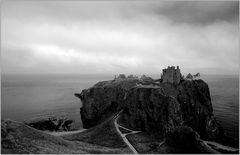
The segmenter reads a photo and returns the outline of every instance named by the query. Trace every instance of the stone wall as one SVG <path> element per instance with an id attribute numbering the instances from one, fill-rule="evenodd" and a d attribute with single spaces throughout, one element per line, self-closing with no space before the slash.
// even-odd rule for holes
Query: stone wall
<path id="1" fill-rule="evenodd" d="M 163 72 L 161 78 L 162 78 L 162 82 L 165 82 L 177 84 L 180 82 L 181 76 L 180 70 L 178 66 L 177 65 L 177 69 L 176 70 L 174 66 L 170 67 L 169 68 L 169 65 L 167 69 L 163 69 Z"/>

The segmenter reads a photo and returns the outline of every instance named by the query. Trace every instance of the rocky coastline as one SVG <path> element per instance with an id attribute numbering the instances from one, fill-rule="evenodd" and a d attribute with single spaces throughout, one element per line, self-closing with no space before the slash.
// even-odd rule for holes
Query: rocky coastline
<path id="1" fill-rule="evenodd" d="M 109 81 L 101 82 L 98 83 L 89 89 L 83 90 L 81 94 L 75 94 L 81 99 L 83 106 L 81 109 L 81 115 L 84 127 L 88 128 L 96 125 L 113 113 L 123 108 L 122 120 L 129 123 L 127 124 L 133 128 L 138 128 L 150 134 L 155 134 L 161 136 L 163 136 L 174 129 L 179 126 L 185 125 L 190 127 L 201 135 L 202 138 L 209 140 L 214 140 L 221 136 L 221 127 L 214 117 L 213 112 L 209 89 L 207 84 L 202 80 L 182 80 L 177 86 L 170 83 L 156 83 L 156 80 L 148 81 L 151 84 L 144 85 L 139 83 L 146 82 L 141 79 L 129 78 L 121 79 Z"/>
<path id="2" fill-rule="evenodd" d="M 83 105 L 80 111 L 82 119 L 83 125 L 86 128 L 90 128 L 99 124 L 111 115 L 121 110 L 123 111 L 120 118 L 121 123 L 129 128 L 142 131 L 151 137 L 162 138 L 168 139 L 171 133 L 179 133 L 179 129 L 186 127 L 190 131 L 195 133 L 197 138 L 206 141 L 214 141 L 222 143 L 226 145 L 231 145 L 224 135 L 224 130 L 214 116 L 208 84 L 199 78 L 200 74 L 198 73 L 193 76 L 190 73 L 185 79 L 181 74 L 179 68 L 169 67 L 162 72 L 170 75 L 162 75 L 162 78 L 158 79 L 153 79 L 144 75 L 140 78 L 130 75 L 131 76 L 120 75 L 116 78 L 112 80 L 99 82 L 90 88 L 84 90 L 79 94 L 77 93 L 74 95 L 81 99 Z M 187 142 L 181 141 L 182 144 Z M 178 153 L 182 153 L 180 149 Z M 172 76 L 174 77 L 169 80 Z"/>
<path id="3" fill-rule="evenodd" d="M 239 153 L 238 149 L 227 147 L 215 142 L 222 142 L 224 138 L 224 131 L 214 116 L 208 84 L 199 78 L 184 78 L 181 74 L 179 68 L 169 67 L 163 70 L 164 75 L 157 79 L 153 79 L 144 75 L 140 78 L 131 75 L 127 77 L 122 74 L 112 80 L 99 82 L 87 89 L 85 89 L 80 93 L 73 94 L 80 99 L 83 105 L 80 109 L 83 127 L 87 130 L 71 131 L 71 127 L 72 120 L 56 118 L 30 122 L 24 124 L 9 120 L 2 120 L 1 128 L 2 136 L 2 153 L 121 153 L 125 154 L 133 151 L 139 153 Z M 54 134 L 45 132 L 44 131 L 48 131 L 55 132 Z M 59 131 L 63 132 L 63 134 L 55 133 Z M 49 144 L 44 150 L 42 147 Z M 22 139 L 28 139 L 28 143 Z"/>

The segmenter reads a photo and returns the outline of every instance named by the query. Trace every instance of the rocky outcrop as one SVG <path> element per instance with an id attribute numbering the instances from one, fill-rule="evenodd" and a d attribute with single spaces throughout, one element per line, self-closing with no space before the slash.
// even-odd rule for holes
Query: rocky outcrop
<path id="1" fill-rule="evenodd" d="M 141 129 L 150 133 L 157 133 L 163 135 L 177 127 L 177 126 L 184 125 L 191 127 L 201 135 L 201 138 L 210 139 L 216 139 L 222 132 L 220 126 L 213 115 L 213 111 L 211 101 L 210 94 L 208 86 L 204 81 L 200 80 L 183 80 L 180 84 L 176 85 L 169 83 L 161 83 L 158 87 L 154 86 L 148 86 L 136 87 L 129 90 L 125 102 L 124 116 L 123 119 L 132 127 L 142 128 Z"/>
<path id="2" fill-rule="evenodd" d="M 182 119 L 180 105 L 174 97 L 167 95 L 161 87 L 150 87 L 138 86 L 129 90 L 126 97 L 123 114 L 122 120 L 129 123 L 130 127 L 135 128 L 139 128 L 143 131 L 150 133 L 155 133 L 159 135 L 164 135 L 178 126 L 182 125 L 183 121 Z"/>
<path id="3" fill-rule="evenodd" d="M 201 140 L 199 134 L 195 132 L 192 128 L 185 126 L 180 126 L 182 127 L 178 127 L 172 131 L 168 133 L 168 134 L 165 141 L 166 148 L 166 152 L 173 153 L 189 154 L 189 153 L 193 154 L 198 153 L 206 153 L 210 154 L 215 153 L 219 153 L 208 146 Z"/>
<path id="4" fill-rule="evenodd" d="M 131 88 L 136 85 L 136 83 L 140 80 L 136 79 L 115 79 L 117 80 L 99 82 L 92 87 L 88 89 L 83 90 L 80 94 L 75 94 L 75 96 L 78 96 L 81 100 L 83 104 L 82 108 L 80 110 L 82 120 L 83 124 L 83 127 L 86 128 L 92 127 L 98 124 L 103 120 L 107 118 L 114 113 L 123 107 L 124 101 L 125 96 L 127 91 Z"/>
<path id="5" fill-rule="evenodd" d="M 124 109 L 123 114 L 123 120 L 128 123 L 129 127 L 138 128 L 151 134 L 155 134 L 164 135 L 179 126 L 184 125 L 191 127 L 194 130 L 203 138 L 208 139 L 216 139 L 221 133 L 220 127 L 213 115 L 213 111 L 211 101 L 208 85 L 203 80 L 181 80 L 179 84 L 161 83 L 156 84 L 156 81 L 148 80 L 147 84 L 143 86 L 144 81 L 141 79 L 130 79 L 126 78 L 124 79 L 100 82 L 88 89 L 83 90 L 81 94 L 75 94 L 82 100 L 83 106 L 81 109 L 81 115 L 84 128 L 88 128 L 98 124 L 107 117 L 120 110 L 120 109 Z"/>
<path id="6" fill-rule="evenodd" d="M 218 137 L 222 131 L 220 126 L 213 115 L 213 111 L 210 94 L 208 86 L 203 80 L 184 80 L 177 88 L 178 92 L 176 97 L 179 102 L 181 105 L 181 109 L 184 122 L 185 125 L 189 126 L 199 133 L 201 136 L 201 138 L 214 139 Z"/>
<path id="7" fill-rule="evenodd" d="M 71 125 L 73 122 L 73 120 L 57 118 L 43 118 L 41 119 L 37 119 L 26 122 L 24 123 L 27 125 L 36 129 L 46 131 L 44 130 L 53 131 L 68 131 L 72 130 Z"/>

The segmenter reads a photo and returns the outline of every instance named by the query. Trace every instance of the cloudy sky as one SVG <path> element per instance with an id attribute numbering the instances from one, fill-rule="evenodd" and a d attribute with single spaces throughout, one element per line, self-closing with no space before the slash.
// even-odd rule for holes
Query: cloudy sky
<path id="1" fill-rule="evenodd" d="M 179 65 L 183 73 L 192 72 L 199 72 L 203 74 L 238 74 L 239 64 L 239 2 L 220 2 L 214 1 L 196 2 L 186 2 L 134 1 L 124 1 L 120 2 L 108 1 L 16 1 L 6 0 L 2 2 L 1 15 L 1 59 L 2 73 L 68 73 L 87 74 L 98 73 L 116 74 L 120 73 L 149 74 L 161 72 L 161 69 L 170 65 Z"/>

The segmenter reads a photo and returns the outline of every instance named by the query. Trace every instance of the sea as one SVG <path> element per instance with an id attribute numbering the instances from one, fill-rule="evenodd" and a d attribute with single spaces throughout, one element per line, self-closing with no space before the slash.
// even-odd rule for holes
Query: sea
<path id="1" fill-rule="evenodd" d="M 74 120 L 74 128 L 81 129 L 82 125 L 80 113 L 81 102 L 78 98 L 74 96 L 74 93 L 80 93 L 82 90 L 90 87 L 99 81 L 109 80 L 113 79 L 114 75 L 65 75 L 61 74 L 49 75 L 38 75 L 1 75 L 1 119 L 11 119 L 19 121 L 26 121 L 48 116 L 63 116 Z M 238 75 L 203 75 L 201 78 L 208 83 L 213 107 L 214 114 L 221 125 L 222 125 L 228 136 L 236 140 L 239 140 L 239 79 Z"/>

